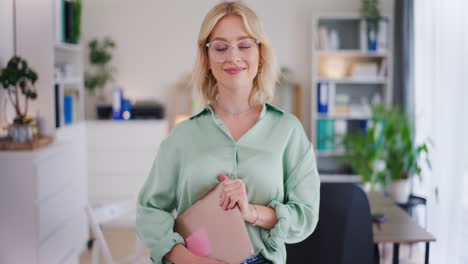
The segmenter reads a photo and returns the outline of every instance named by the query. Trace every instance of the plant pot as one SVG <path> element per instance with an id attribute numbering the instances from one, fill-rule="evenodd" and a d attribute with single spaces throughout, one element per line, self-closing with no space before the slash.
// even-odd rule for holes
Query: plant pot
<path id="1" fill-rule="evenodd" d="M 369 182 L 364 182 L 366 183 L 361 183 L 361 187 L 365 193 L 368 193 L 377 191 L 374 186 L 374 188 L 372 188 L 372 184 Z"/>
<path id="2" fill-rule="evenodd" d="M 378 27 L 379 20 L 377 19 L 366 19 L 367 29 L 367 42 L 368 50 L 372 52 L 378 51 L 377 50 L 377 37 L 379 32 Z"/>
<path id="3" fill-rule="evenodd" d="M 393 182 L 387 186 L 387 192 L 391 199 L 395 201 L 397 203 L 404 204 L 408 202 L 408 200 L 410 193 L 410 188 L 409 179 L 401 179 Z"/>
<path id="4" fill-rule="evenodd" d="M 27 124 L 23 124 L 15 123 L 9 126 L 9 137 L 10 137 L 12 141 L 21 142 L 31 141 L 33 140 L 33 136 L 32 127 Z"/>

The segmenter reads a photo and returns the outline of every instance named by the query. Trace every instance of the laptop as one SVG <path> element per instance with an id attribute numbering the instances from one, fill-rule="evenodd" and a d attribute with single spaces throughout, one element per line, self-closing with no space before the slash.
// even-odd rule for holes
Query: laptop
<path id="1" fill-rule="evenodd" d="M 238 264 L 251 257 L 254 252 L 252 244 L 248 235 L 246 225 L 237 206 L 230 210 L 225 211 L 219 204 L 221 189 L 221 185 L 218 184 L 206 194 L 190 208 L 176 218 L 174 229 L 183 237 L 186 243 L 186 247 L 193 253 L 199 256 L 208 257 L 224 261 L 228 263 Z"/>

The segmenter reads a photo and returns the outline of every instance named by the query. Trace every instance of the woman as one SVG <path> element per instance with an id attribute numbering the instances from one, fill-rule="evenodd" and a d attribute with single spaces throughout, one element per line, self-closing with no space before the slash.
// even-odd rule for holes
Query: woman
<path id="1" fill-rule="evenodd" d="M 224 2 L 214 7 L 206 16 L 201 26 L 198 41 L 198 55 L 193 74 L 194 86 L 199 89 L 208 104 L 204 110 L 176 126 L 168 138 L 162 142 L 148 179 L 139 194 L 137 218 L 137 233 L 150 250 L 153 263 L 205 263 L 223 263 L 217 260 L 196 256 L 186 249 L 183 238 L 173 230 L 174 218 L 170 212 L 175 209 L 181 214 L 190 207 L 205 193 L 218 183 L 224 185 L 219 205 L 228 211 L 237 205 L 246 223 L 256 256 L 243 263 L 286 263 L 285 243 L 295 243 L 303 240 L 313 232 L 318 220 L 319 190 L 319 180 L 312 147 L 300 122 L 292 115 L 285 112 L 267 103 L 272 99 L 272 92 L 277 76 L 277 65 L 269 42 L 255 13 L 241 2 Z"/>

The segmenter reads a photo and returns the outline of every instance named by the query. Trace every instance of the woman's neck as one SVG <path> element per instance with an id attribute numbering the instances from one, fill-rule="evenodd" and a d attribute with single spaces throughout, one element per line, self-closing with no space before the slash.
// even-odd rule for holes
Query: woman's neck
<path id="1" fill-rule="evenodd" d="M 251 89 L 242 89 L 244 88 L 233 89 L 218 87 L 218 97 L 216 102 L 214 102 L 215 106 L 217 104 L 224 109 L 232 113 L 236 113 L 244 111 L 250 108 L 255 106 L 249 106 L 249 101 L 250 93 Z"/>

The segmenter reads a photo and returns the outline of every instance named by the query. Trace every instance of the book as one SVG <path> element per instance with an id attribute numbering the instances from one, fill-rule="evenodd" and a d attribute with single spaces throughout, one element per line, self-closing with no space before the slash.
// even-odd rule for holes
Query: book
<path id="1" fill-rule="evenodd" d="M 74 3 L 69 1 L 65 1 L 64 4 L 64 16 L 65 40 L 66 43 L 73 43 L 73 33 L 74 27 L 73 22 L 74 24 L 73 13 L 73 7 Z"/>
<path id="2" fill-rule="evenodd" d="M 236 207 L 230 210 L 225 210 L 218 205 L 222 186 L 218 184 L 191 207 L 176 218 L 174 229 L 177 232 L 184 238 L 187 248 L 196 255 L 204 257 L 208 257 L 224 261 L 233 264 L 237 264 L 252 256 L 254 252 L 252 244 L 248 235 L 246 225 L 241 215 L 240 210 Z"/>
<path id="3" fill-rule="evenodd" d="M 74 121 L 74 96 L 69 94 L 67 94 L 63 96 L 63 100 L 64 118 L 64 124 L 68 125 L 73 123 Z"/>
<path id="4" fill-rule="evenodd" d="M 382 77 L 382 78 L 387 76 L 388 74 L 388 60 L 387 58 L 383 58 L 380 64 L 380 66 L 377 75 L 378 77 Z"/>
<path id="5" fill-rule="evenodd" d="M 333 150 L 335 147 L 335 131 L 334 120 L 317 120 L 317 150 Z"/>
<path id="6" fill-rule="evenodd" d="M 327 82 L 322 81 L 318 83 L 317 96 L 318 101 L 317 103 L 318 107 L 317 111 L 321 114 L 326 114 L 328 113 L 329 105 L 329 100 L 330 90 L 329 83 Z"/>
<path id="7" fill-rule="evenodd" d="M 332 114 L 334 113 L 334 104 L 335 106 L 334 100 L 335 96 L 336 86 L 334 82 L 322 81 L 321 81 L 316 85 L 318 85 L 317 92 L 317 102 L 318 110 L 317 108 L 318 113 L 323 115 Z"/>
<path id="8" fill-rule="evenodd" d="M 54 86 L 55 107 L 55 128 L 59 128 L 61 125 L 62 116 L 61 115 L 62 109 L 61 105 L 62 105 L 60 101 L 61 97 L 60 89 L 60 85 L 56 83 Z"/>
<path id="9" fill-rule="evenodd" d="M 322 26 L 320 26 L 318 32 L 318 49 L 323 50 L 327 50 L 329 45 L 328 42 L 328 32 L 326 27 Z"/>
<path id="10" fill-rule="evenodd" d="M 377 62 L 355 62 L 351 64 L 351 70 L 350 68 L 351 76 L 352 78 L 357 79 L 376 79 L 378 76 L 379 66 Z"/>
<path id="11" fill-rule="evenodd" d="M 368 51 L 367 34 L 367 24 L 365 19 L 364 18 L 360 20 L 360 45 L 361 51 L 366 52 Z"/>
<path id="12" fill-rule="evenodd" d="M 379 23 L 379 31 L 377 39 L 377 51 L 380 52 L 386 52 L 388 48 L 387 31 L 387 25 L 388 23 L 386 19 L 380 19 L 378 23 Z"/>

